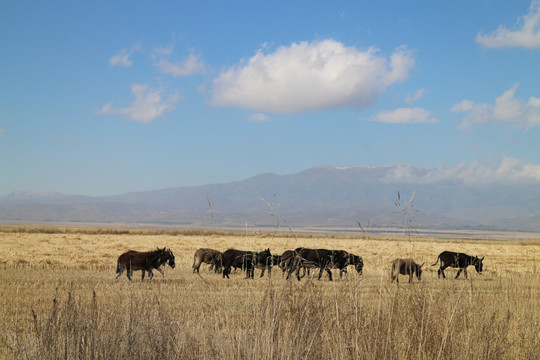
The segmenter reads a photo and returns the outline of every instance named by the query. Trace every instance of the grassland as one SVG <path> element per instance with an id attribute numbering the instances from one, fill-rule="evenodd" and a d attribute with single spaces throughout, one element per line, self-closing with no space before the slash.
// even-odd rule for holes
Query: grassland
<path id="1" fill-rule="evenodd" d="M 540 239 L 525 241 L 433 238 L 429 237 L 406 239 L 399 236 L 263 234 L 214 232 L 183 232 L 121 229 L 21 228 L 0 228 L 0 359 L 7 359 L 330 359 L 538 359 L 540 354 L 540 278 L 539 273 Z M 255 250 L 269 248 L 277 254 L 300 246 L 344 249 L 363 257 L 366 269 L 361 277 L 352 272 L 344 280 L 285 280 L 277 270 L 269 277 L 245 280 L 241 272 L 233 273 L 229 281 L 201 267 L 201 277 L 192 273 L 193 252 L 199 247 L 208 247 L 223 250 L 232 247 Z M 176 256 L 177 268 L 165 268 L 165 278 L 158 273 L 152 281 L 141 283 L 138 271 L 132 283 L 125 276 L 114 281 L 117 255 L 128 249 L 151 250 L 158 246 L 170 247 Z M 469 278 L 453 280 L 456 270 L 447 269 L 448 280 L 437 279 L 436 268 L 430 266 L 442 250 L 453 250 L 484 256 L 485 273 L 481 277 L 470 267 Z M 397 256 L 409 257 L 426 264 L 422 282 L 390 284 L 389 263 Z"/>

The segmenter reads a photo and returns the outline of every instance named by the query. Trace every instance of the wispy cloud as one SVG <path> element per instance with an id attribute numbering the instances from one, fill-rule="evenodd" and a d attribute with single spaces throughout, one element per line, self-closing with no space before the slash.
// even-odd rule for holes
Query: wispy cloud
<path id="1" fill-rule="evenodd" d="M 280 47 L 272 53 L 265 53 L 263 48 L 247 61 L 242 61 L 237 65 L 222 72 L 214 80 L 210 104 L 217 106 L 233 106 L 273 113 L 292 113 L 306 111 L 313 111 L 350 106 L 362 109 L 374 103 L 379 95 L 390 85 L 406 79 L 415 62 L 412 52 L 404 47 L 397 48 L 389 58 L 383 57 L 377 49 L 371 48 L 365 51 L 361 51 L 354 47 L 347 47 L 341 43 L 330 39 L 316 42 L 302 42 Z"/>
<path id="2" fill-rule="evenodd" d="M 465 114 L 459 126 L 461 130 L 470 130 L 474 125 L 494 123 L 501 123 L 524 128 L 529 128 L 535 126 L 540 126 L 540 98 L 530 97 L 528 101 L 515 98 L 515 93 L 518 86 L 517 84 L 495 100 L 495 104 L 478 104 L 468 100 L 464 100 L 452 107 L 452 111 Z"/>
<path id="3" fill-rule="evenodd" d="M 152 58 L 156 59 L 162 57 L 166 57 L 171 55 L 174 49 L 174 46 L 175 45 L 171 44 L 166 46 L 165 45 L 159 46 L 153 49 L 151 53 Z"/>
<path id="4" fill-rule="evenodd" d="M 248 116 L 248 120 L 251 122 L 270 122 L 271 120 L 267 115 L 260 113 L 253 113 Z"/>
<path id="5" fill-rule="evenodd" d="M 409 103 L 409 105 L 421 99 L 423 96 L 425 92 L 425 90 L 426 89 L 422 88 L 418 90 L 413 94 L 407 96 L 405 100 L 408 105 Z"/>
<path id="6" fill-rule="evenodd" d="M 133 63 L 130 59 L 131 55 L 136 51 L 140 50 L 141 47 L 138 43 L 128 48 L 120 50 L 116 55 L 112 56 L 109 60 L 109 65 L 112 66 L 130 67 Z"/>
<path id="7" fill-rule="evenodd" d="M 4 128 L 0 128 L 0 136 L 3 136 L 5 133 L 5 129 Z"/>
<path id="8" fill-rule="evenodd" d="M 540 164 L 528 163 L 518 159 L 509 157 L 504 157 L 500 164 L 494 166 L 475 162 L 469 165 L 461 163 L 453 167 L 445 167 L 441 166 L 435 169 L 431 169 L 419 173 L 413 165 L 402 165 L 398 166 L 383 179 L 388 182 L 421 183 L 428 183 L 440 181 L 451 181 L 458 180 L 468 184 L 510 183 L 511 182 L 536 183 L 540 182 Z"/>
<path id="9" fill-rule="evenodd" d="M 422 108 L 414 107 L 416 108 L 400 108 L 388 111 L 382 112 L 370 118 L 368 120 L 379 122 L 396 124 L 397 123 L 407 124 L 430 123 L 437 123 L 440 121 L 438 119 L 432 116 L 431 112 Z"/>
<path id="10" fill-rule="evenodd" d="M 176 62 L 172 62 L 165 58 L 161 58 L 157 61 L 155 65 L 162 72 L 174 76 L 183 76 L 192 75 L 198 73 L 203 73 L 207 70 L 204 64 L 200 59 L 200 55 L 190 54 L 187 58 L 182 61 Z"/>
<path id="11" fill-rule="evenodd" d="M 135 99 L 130 107 L 122 108 L 116 108 L 110 103 L 102 107 L 102 109 L 98 112 L 101 114 L 118 114 L 129 120 L 146 123 L 148 123 L 159 117 L 164 115 L 168 111 L 173 110 L 181 97 L 179 94 L 173 92 L 165 95 L 163 89 L 150 89 L 147 84 L 133 84 L 131 87 L 132 92 L 135 97 Z"/>
<path id="12" fill-rule="evenodd" d="M 514 29 L 509 29 L 502 25 L 500 26 L 493 32 L 485 35 L 480 33 L 476 35 L 476 41 L 486 48 L 496 48 L 519 47 L 527 48 L 529 49 L 540 48 L 540 0 L 533 0 L 526 15 L 518 19 Z"/>

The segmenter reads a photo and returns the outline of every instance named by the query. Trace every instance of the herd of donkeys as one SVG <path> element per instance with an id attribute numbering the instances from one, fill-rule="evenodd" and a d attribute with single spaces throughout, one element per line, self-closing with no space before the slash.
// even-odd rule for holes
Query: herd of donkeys
<path id="1" fill-rule="evenodd" d="M 269 248 L 259 252 L 230 249 L 223 252 L 214 249 L 200 248 L 194 253 L 193 272 L 199 273 L 200 264 L 210 264 L 210 269 L 218 273 L 222 273 L 223 278 L 229 278 L 232 268 L 246 271 L 246 278 L 253 278 L 255 269 L 262 269 L 261 276 L 267 271 L 270 277 L 273 266 L 277 266 L 282 270 L 283 276 L 287 273 L 287 280 L 294 273 L 299 281 L 312 269 L 319 270 L 318 277 L 319 281 L 324 272 L 328 273 L 329 280 L 332 280 L 332 269 L 339 269 L 340 279 L 347 271 L 348 266 L 353 266 L 359 275 L 362 275 L 363 267 L 363 258 L 343 250 L 312 249 L 300 247 L 294 250 L 286 250 L 280 255 L 272 255 Z M 132 280 L 132 272 L 138 270 L 142 271 L 141 279 L 144 280 L 145 274 L 148 273 L 148 278 L 153 279 L 153 269 L 157 270 L 163 275 L 161 266 L 168 264 L 171 268 L 175 268 L 175 258 L 173 252 L 168 248 L 159 248 L 153 251 L 141 252 L 130 250 L 120 255 L 117 262 L 116 279 L 126 270 L 128 280 Z M 478 273 L 482 274 L 484 257 L 472 256 L 460 252 L 442 251 L 433 266 L 439 263 L 438 276 L 446 277 L 444 271 L 448 267 L 458 268 L 457 279 L 463 271 L 467 278 L 467 267 L 473 265 Z M 422 265 L 417 264 L 413 259 L 403 259 L 399 258 L 392 261 L 391 274 L 391 280 L 399 283 L 399 275 L 408 275 L 411 283 L 415 275 L 421 281 Z"/>

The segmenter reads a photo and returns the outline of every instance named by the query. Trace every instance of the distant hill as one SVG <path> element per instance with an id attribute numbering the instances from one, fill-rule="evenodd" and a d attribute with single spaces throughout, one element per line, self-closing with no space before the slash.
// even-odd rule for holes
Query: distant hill
<path id="1" fill-rule="evenodd" d="M 262 174 L 237 182 L 190 187 L 183 187 L 99 197 L 94 197 L 56 193 L 38 193 L 16 192 L 0 197 L 0 223 L 92 223 L 115 224 L 150 224 L 193 227 L 242 226 L 274 227 L 281 226 L 306 227 L 310 226 L 355 227 L 358 221 L 365 226 L 368 222 L 374 227 L 393 227 L 398 221 L 395 211 L 407 209 L 407 203 L 413 193 L 415 194 L 409 213 L 412 225 L 417 228 L 448 229 L 481 229 L 527 231 L 540 231 L 540 184 L 499 184 L 471 185 L 455 179 L 434 179 L 430 170 L 407 165 L 394 165 L 382 167 L 354 166 L 341 168 L 329 166 L 316 167 L 291 175 Z M 401 208 L 395 206 L 398 190 L 401 196 Z M 408 176 L 395 176 L 404 173 Z"/>

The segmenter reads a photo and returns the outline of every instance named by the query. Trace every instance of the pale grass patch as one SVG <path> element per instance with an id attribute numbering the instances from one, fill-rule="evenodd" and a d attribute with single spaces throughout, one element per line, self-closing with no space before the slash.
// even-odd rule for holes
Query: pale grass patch
<path id="1" fill-rule="evenodd" d="M 537 359 L 540 349 L 540 281 L 537 270 L 540 244 L 533 241 L 516 243 L 509 241 L 382 238 L 365 239 L 352 236 L 282 236 L 278 234 L 171 233 L 64 231 L 65 232 L 0 232 L 0 359 L 50 359 L 54 358 L 107 359 L 143 358 L 148 359 L 468 359 Z M 193 253 L 200 247 L 261 250 L 269 247 L 275 255 L 298 246 L 343 249 L 364 257 L 365 273 L 359 277 L 351 268 L 345 280 L 283 280 L 280 270 L 274 269 L 271 280 L 267 276 L 247 281 L 239 270 L 228 281 L 201 266 L 201 276 L 192 274 Z M 129 249 L 150 250 L 159 247 L 171 247 L 176 256 L 177 268 L 165 268 L 165 278 L 157 273 L 152 281 L 141 283 L 138 271 L 130 283 L 124 275 L 118 281 L 114 280 L 117 255 Z M 480 276 L 470 266 L 469 279 L 452 279 L 456 271 L 448 268 L 446 280 L 437 279 L 436 268 L 430 266 L 442 250 L 454 250 L 485 256 L 485 274 Z M 407 257 L 426 263 L 422 282 L 390 284 L 390 264 L 394 257 Z"/>

